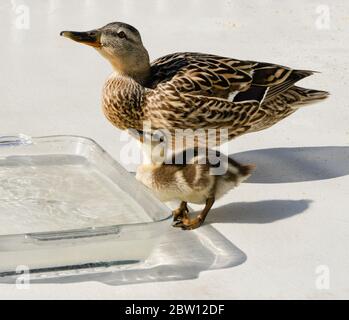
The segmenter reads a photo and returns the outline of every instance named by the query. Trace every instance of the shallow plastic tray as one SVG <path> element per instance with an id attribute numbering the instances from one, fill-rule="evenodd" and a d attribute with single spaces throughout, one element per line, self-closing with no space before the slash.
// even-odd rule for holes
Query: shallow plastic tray
<path id="1" fill-rule="evenodd" d="M 29 268 L 31 272 L 74 268 L 74 266 L 93 267 L 107 265 L 124 265 L 145 260 L 171 223 L 171 211 L 157 199 L 129 173 L 92 140 L 84 137 L 70 136 L 56 136 L 32 138 L 22 135 L 17 136 L 0 137 L 0 277 L 14 274 L 19 270 Z"/>

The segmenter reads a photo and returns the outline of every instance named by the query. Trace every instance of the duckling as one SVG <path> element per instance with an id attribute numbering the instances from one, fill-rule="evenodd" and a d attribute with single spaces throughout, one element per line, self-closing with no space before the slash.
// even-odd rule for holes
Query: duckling
<path id="1" fill-rule="evenodd" d="M 248 178 L 255 167 L 254 165 L 244 165 L 239 163 L 215 150 L 206 150 L 197 148 L 187 149 L 173 155 L 169 162 L 164 154 L 164 150 L 161 146 L 161 142 L 152 141 L 151 144 L 143 143 L 143 146 L 146 150 L 150 158 L 150 163 L 140 165 L 137 169 L 136 178 L 151 190 L 160 200 L 165 202 L 177 200 L 181 201 L 179 208 L 173 211 L 174 221 L 173 226 L 180 227 L 185 230 L 191 230 L 197 228 L 203 224 L 207 215 L 215 201 L 232 189 Z M 194 219 L 190 218 L 189 211 L 187 205 L 188 202 L 198 204 L 205 204 L 204 208 Z M 214 155 L 215 164 L 211 164 L 208 160 L 213 159 L 209 154 Z"/>
<path id="2" fill-rule="evenodd" d="M 151 130 L 168 129 L 173 136 L 176 129 L 201 129 L 204 134 L 209 130 L 227 129 L 227 139 L 219 139 L 218 144 L 247 133 L 254 132 L 268 128 L 297 110 L 302 106 L 324 99 L 328 96 L 328 92 L 302 88 L 294 85 L 300 80 L 313 74 L 313 71 L 292 69 L 287 67 L 271 63 L 241 60 L 204 53 L 184 52 L 169 54 L 150 63 L 148 52 L 144 46 L 139 31 L 131 25 L 121 22 L 112 22 L 100 28 L 85 32 L 62 31 L 61 35 L 81 43 L 91 46 L 110 62 L 114 71 L 105 83 L 102 98 L 103 111 L 108 120 L 119 129 L 133 129 L 142 130 L 144 122 L 150 123 Z"/>

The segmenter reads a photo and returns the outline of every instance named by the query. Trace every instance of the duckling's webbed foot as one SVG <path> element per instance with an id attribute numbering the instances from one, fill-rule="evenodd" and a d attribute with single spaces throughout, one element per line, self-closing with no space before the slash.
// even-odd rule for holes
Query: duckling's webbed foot
<path id="1" fill-rule="evenodd" d="M 205 207 L 201 213 L 197 215 L 194 219 L 191 219 L 188 214 L 185 216 L 180 220 L 174 221 L 173 226 L 182 228 L 184 230 L 191 230 L 195 229 L 199 227 L 203 224 L 205 220 L 207 215 L 215 201 L 214 197 L 207 199 Z"/>
<path id="2" fill-rule="evenodd" d="M 179 208 L 173 211 L 174 223 L 174 225 L 177 221 L 181 221 L 183 218 L 187 218 L 189 213 L 189 210 L 187 206 L 187 202 L 182 201 Z"/>

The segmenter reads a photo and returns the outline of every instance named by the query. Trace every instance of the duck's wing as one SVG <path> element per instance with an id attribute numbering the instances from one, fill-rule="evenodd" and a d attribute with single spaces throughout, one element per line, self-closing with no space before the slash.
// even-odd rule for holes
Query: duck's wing
<path id="1" fill-rule="evenodd" d="M 294 70 L 280 65 L 251 61 L 245 61 L 205 54 L 195 53 L 177 53 L 155 60 L 152 65 L 152 80 L 148 85 L 149 89 L 146 98 L 145 119 L 150 121 L 153 129 L 166 129 L 172 131 L 176 129 L 224 129 L 228 129 L 228 140 L 245 133 L 260 130 L 273 124 L 295 111 L 299 104 L 289 103 L 287 96 L 293 95 L 292 89 L 297 81 L 312 74 L 312 71 L 300 70 Z"/>
<path id="2" fill-rule="evenodd" d="M 256 115 L 260 107 L 259 101 L 255 101 L 231 102 L 225 99 L 200 95 L 185 94 L 177 95 L 172 95 L 168 92 L 164 93 L 155 92 L 149 93 L 146 98 L 147 102 L 144 111 L 145 119 L 148 123 L 147 126 L 152 130 L 165 130 L 165 134 L 176 138 L 170 143 L 178 143 L 174 140 L 181 141 L 186 141 L 186 146 L 196 145 L 215 145 L 223 143 L 250 130 L 255 124 L 255 120 L 260 121 Z M 198 140 L 192 140 L 193 137 Z"/>
<path id="3" fill-rule="evenodd" d="M 296 82 L 303 78 L 312 74 L 312 71 L 298 70 L 294 70 L 284 66 L 262 62 L 248 61 L 244 61 L 230 58 L 207 54 L 195 53 L 175 53 L 159 58 L 152 63 L 151 70 L 151 81 L 147 84 L 151 89 L 176 90 L 180 93 L 221 98 L 236 102 L 255 100 L 261 102 L 287 90 Z"/>
<path id="4" fill-rule="evenodd" d="M 243 62 L 236 60 L 212 55 L 196 53 L 174 53 L 158 59 L 153 62 L 151 68 L 151 81 L 148 86 L 154 89 L 159 88 L 163 90 L 172 88 L 176 88 L 177 92 L 184 93 L 195 94 L 205 96 L 210 96 L 223 98 L 227 98 L 231 92 L 245 91 L 252 83 L 251 68 L 248 67 L 249 63 Z"/>

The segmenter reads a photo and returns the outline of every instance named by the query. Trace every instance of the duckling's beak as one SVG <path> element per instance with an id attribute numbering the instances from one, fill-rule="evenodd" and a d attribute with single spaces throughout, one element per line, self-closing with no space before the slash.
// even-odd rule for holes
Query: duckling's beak
<path id="1" fill-rule="evenodd" d="M 85 32 L 67 31 L 61 31 L 60 35 L 68 38 L 80 43 L 95 47 L 101 47 L 100 38 L 102 33 L 98 30 L 92 30 L 90 31 Z"/>

